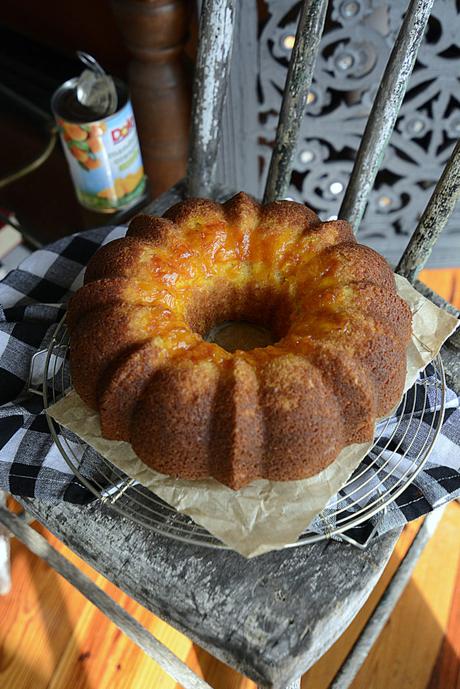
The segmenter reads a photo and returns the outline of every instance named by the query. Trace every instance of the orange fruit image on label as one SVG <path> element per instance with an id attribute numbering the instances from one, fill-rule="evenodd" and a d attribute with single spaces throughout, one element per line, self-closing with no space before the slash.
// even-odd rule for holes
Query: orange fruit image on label
<path id="1" fill-rule="evenodd" d="M 105 129 L 102 125 L 105 123 L 100 123 L 97 125 L 90 125 L 90 138 L 94 138 L 101 137 L 104 133 Z"/>
<path id="2" fill-rule="evenodd" d="M 87 139 L 88 134 L 83 128 L 78 125 L 67 123 L 63 123 L 63 127 L 65 134 L 67 134 L 70 140 L 79 141 L 83 141 Z"/>
<path id="3" fill-rule="evenodd" d="M 98 192 L 97 196 L 103 199 L 117 199 L 115 191 L 113 187 L 109 187 Z"/>
<path id="4" fill-rule="evenodd" d="M 88 154 L 84 151 L 82 150 L 78 147 L 74 145 L 70 147 L 70 150 L 73 156 L 79 161 L 83 163 L 85 163 L 88 159 Z"/>
<path id="5" fill-rule="evenodd" d="M 59 101 L 60 95 L 67 97 L 69 92 L 74 91 L 76 80 L 70 80 L 59 89 L 53 101 L 62 112 L 55 112 L 66 157 L 74 183 L 77 196 L 81 204 L 88 208 L 104 212 L 112 212 L 135 203 L 145 192 L 146 182 L 134 117 L 130 101 L 126 98 L 123 106 L 116 112 L 103 120 L 69 122 L 66 118 L 72 116 L 71 107 L 64 118 L 63 114 L 68 100 Z"/>
<path id="6" fill-rule="evenodd" d="M 114 187 L 109 187 L 98 192 L 98 196 L 102 198 L 112 198 L 114 197 L 119 199 L 126 195 L 131 193 L 137 186 L 143 178 L 144 174 L 143 167 L 141 166 L 134 172 L 129 174 L 122 178 L 118 176 L 114 181 Z"/>
<path id="7" fill-rule="evenodd" d="M 101 151 L 102 149 L 102 144 L 100 138 L 96 136 L 91 135 L 88 140 L 88 144 L 90 148 L 93 153 L 97 153 Z"/>
<path id="8" fill-rule="evenodd" d="M 91 158 L 87 157 L 89 158 L 84 162 L 84 164 L 88 169 L 93 170 L 98 168 L 102 165 L 100 160 L 96 158 L 96 159 Z"/>

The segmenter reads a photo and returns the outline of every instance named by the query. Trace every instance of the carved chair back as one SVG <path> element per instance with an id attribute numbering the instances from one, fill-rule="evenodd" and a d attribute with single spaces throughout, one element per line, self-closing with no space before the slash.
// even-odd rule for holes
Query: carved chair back
<path id="1" fill-rule="evenodd" d="M 248 136 L 244 95 L 248 92 L 246 69 L 252 75 L 256 67 L 253 60 L 241 60 L 241 39 L 249 39 L 249 48 L 253 48 L 248 32 L 256 17 L 253 3 L 238 3 L 234 0 L 202 0 L 197 58 L 192 108 L 192 124 L 187 178 L 188 194 L 211 196 L 217 180 L 216 169 L 220 174 L 221 180 L 254 191 L 249 178 L 243 173 L 250 158 L 249 168 L 253 176 L 257 164 L 256 145 L 237 144 L 237 136 L 243 131 Z M 343 199 L 336 215 L 351 222 L 354 232 L 358 231 L 395 126 L 429 20 L 434 0 L 410 0 L 376 93 L 348 180 L 343 181 Z M 317 86 L 312 84 L 315 67 L 322 58 L 321 38 L 329 10 L 327 0 L 302 0 L 296 34 L 288 34 L 290 55 L 275 136 L 267 168 L 263 199 L 267 201 L 289 197 L 291 178 L 299 148 L 298 143 L 304 137 L 309 118 L 305 119 L 305 114 Z M 413 282 L 426 261 L 453 211 L 460 193 L 460 144 L 458 141 L 395 269 Z M 233 178 L 222 168 L 230 156 L 219 156 L 219 146 L 224 132 L 224 144 L 233 138 L 235 164 Z M 230 110 L 223 108 L 228 87 L 234 102 Z M 234 78 L 238 78 L 241 98 L 236 103 Z M 343 3 L 333 2 L 332 19 Z M 229 69 L 236 64 L 235 75 Z M 233 117 L 238 105 L 240 114 Z M 237 58 L 232 60 L 232 47 Z M 242 159 L 236 160 L 239 151 Z"/>
<path id="2" fill-rule="evenodd" d="M 376 91 L 406 10 L 407 0 L 333 0 L 328 4 L 324 29 L 317 55 L 305 113 L 301 123 L 288 192 L 289 197 L 308 204 L 324 219 L 337 216 Z M 359 238 L 396 264 L 460 133 L 460 123 L 457 76 L 460 72 L 460 17 L 455 0 L 439 0 L 433 6 L 400 111 L 359 227 Z M 261 198 L 269 164 L 289 61 L 294 43 L 301 3 L 292 0 L 265 0 L 263 7 L 254 2 L 236 3 L 234 42 L 216 177 L 235 189 L 243 189 Z M 456 208 L 430 258 L 431 267 L 460 265 L 460 208 Z"/>

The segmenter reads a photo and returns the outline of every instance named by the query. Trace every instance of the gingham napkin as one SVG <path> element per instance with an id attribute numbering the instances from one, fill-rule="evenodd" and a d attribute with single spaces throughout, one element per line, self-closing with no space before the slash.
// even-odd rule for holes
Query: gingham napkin
<path id="1" fill-rule="evenodd" d="M 65 312 L 65 303 L 73 292 L 82 284 L 84 267 L 92 255 L 100 245 L 124 235 L 126 227 L 105 227 L 64 238 L 29 257 L 0 283 L 0 487 L 15 495 L 34 497 L 56 502 L 62 500 L 81 504 L 94 500 L 94 495 L 76 478 L 53 441 L 43 409 L 43 399 L 29 390 L 41 381 L 44 357 L 35 357 L 34 378 L 29 377 L 32 355 L 47 348 L 58 322 Z M 460 495 L 460 419 L 459 398 L 449 390 L 444 425 L 430 458 L 415 480 L 384 513 L 349 532 L 356 541 L 365 542 L 372 532 L 382 533 L 427 513 L 437 506 Z M 403 420 L 394 434 L 394 424 L 390 421 L 384 429 L 375 453 L 381 452 L 381 460 L 398 463 L 398 470 L 403 470 L 412 453 L 420 449 L 412 444 L 413 436 Z M 110 485 L 110 476 L 103 479 L 99 472 L 100 464 L 97 454 L 66 430 L 66 438 L 80 461 L 82 474 L 88 478 L 96 478 L 99 484 L 105 480 Z M 417 396 L 417 389 L 407 395 L 405 413 L 421 414 L 425 395 Z M 424 423 L 431 423 L 430 414 L 435 414 L 434 387 L 429 391 L 430 413 L 423 413 Z M 371 467 L 360 480 L 367 486 L 373 479 Z M 366 489 L 353 495 L 353 500 L 358 496 L 364 506 L 368 498 Z M 324 521 L 319 520 L 312 527 L 324 531 Z M 326 515 L 335 508 L 334 498 L 326 510 Z M 408 456 L 401 462 L 401 456 L 405 451 Z M 340 505 L 346 509 L 347 498 Z M 365 460 L 371 465 L 373 456 Z M 352 489 L 360 491 L 359 484 Z"/>

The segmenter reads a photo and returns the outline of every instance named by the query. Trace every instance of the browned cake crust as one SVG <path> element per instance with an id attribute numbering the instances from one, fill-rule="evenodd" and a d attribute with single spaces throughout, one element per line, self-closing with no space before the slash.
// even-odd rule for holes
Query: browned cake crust
<path id="1" fill-rule="evenodd" d="M 390 412 L 402 394 L 406 370 L 406 349 L 411 336 L 411 312 L 396 292 L 393 273 L 384 259 L 373 250 L 357 243 L 346 221 L 321 222 L 314 212 L 300 204 L 283 200 L 262 206 L 242 192 L 223 204 L 204 199 L 190 199 L 169 209 L 162 219 L 141 214 L 131 221 L 126 238 L 116 240 L 101 248 L 89 262 L 84 285 L 70 301 L 67 320 L 71 336 L 71 372 L 75 388 L 86 404 L 99 411 L 103 437 L 129 441 L 142 461 L 159 472 L 187 479 L 214 478 L 236 490 L 256 479 L 293 480 L 315 475 L 332 462 L 346 445 L 371 440 L 376 418 Z M 269 327 L 276 341 L 274 345 L 232 353 L 202 339 L 212 326 L 227 320 L 245 320 Z"/>

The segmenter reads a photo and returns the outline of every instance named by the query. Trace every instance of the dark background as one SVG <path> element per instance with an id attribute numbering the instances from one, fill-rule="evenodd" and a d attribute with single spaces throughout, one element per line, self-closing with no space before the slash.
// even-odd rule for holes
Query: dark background
<path id="1" fill-rule="evenodd" d="M 1 131 L 0 180 L 28 164 L 44 150 L 49 140 L 49 128 L 53 121 L 50 106 L 51 95 L 64 81 L 81 73 L 83 67 L 75 55 L 77 49 L 93 54 L 108 72 L 129 82 L 130 55 L 120 31 L 114 11 L 118 2 L 111 3 L 107 0 L 80 0 L 76 4 L 54 0 L 20 0 L 16 2 L 7 0 L 0 7 L 0 123 Z M 46 243 L 64 235 L 102 224 L 116 222 L 121 214 L 100 214 L 84 209 L 78 204 L 59 140 L 50 158 L 37 170 L 0 190 L 0 208 L 2 212 L 14 212 L 22 228 L 40 243 Z M 184 10 L 193 18 L 192 4 L 180 2 L 130 3 L 123 0 L 118 3 L 122 10 L 134 8 L 142 19 L 134 17 L 135 39 L 145 40 L 142 31 L 156 42 L 156 47 L 169 49 L 181 39 L 180 50 L 191 65 L 193 57 L 193 21 L 184 21 Z M 191 71 L 186 73 L 183 64 L 173 67 L 170 73 L 166 64 L 155 72 L 142 75 L 145 85 L 154 84 L 162 88 L 164 79 L 171 81 L 170 102 L 177 102 L 177 92 L 184 93 L 184 86 L 177 82 L 177 75 L 191 85 Z M 171 138 L 172 144 L 164 154 L 165 164 L 174 151 L 175 129 L 183 139 L 187 136 L 187 111 L 181 120 L 177 116 L 166 122 L 167 131 L 160 132 L 160 139 Z M 155 195 L 179 177 L 173 169 L 164 181 L 156 179 L 153 191 Z M 153 133 L 141 138 L 141 143 L 155 139 L 158 123 L 152 122 Z M 19 98 L 25 99 L 41 111 L 32 112 Z M 161 143 L 153 141 L 157 151 L 161 148 Z M 156 11 L 155 24 L 149 22 Z M 152 70 L 157 69 L 152 61 Z"/>

